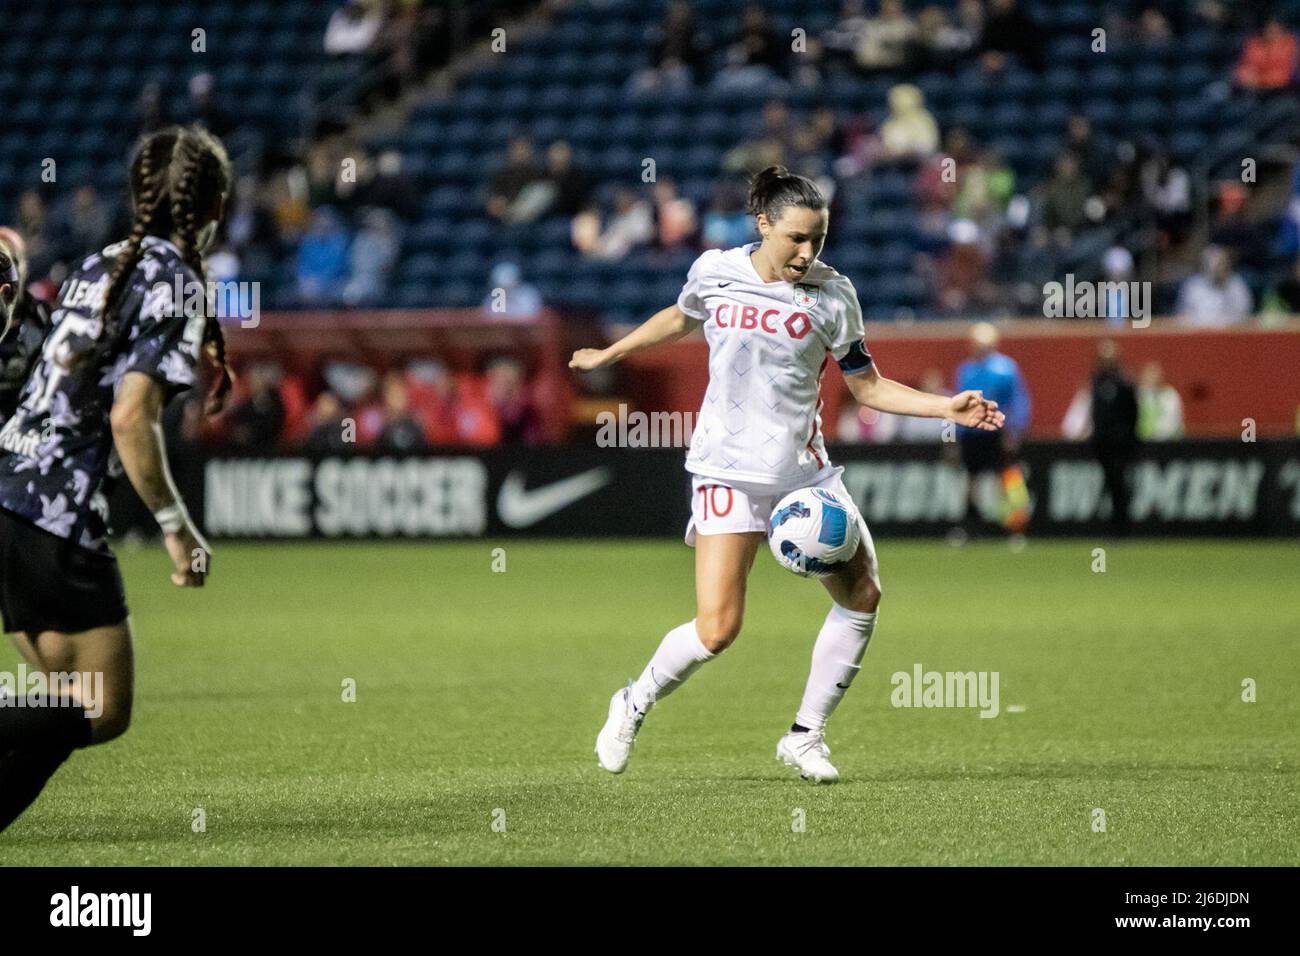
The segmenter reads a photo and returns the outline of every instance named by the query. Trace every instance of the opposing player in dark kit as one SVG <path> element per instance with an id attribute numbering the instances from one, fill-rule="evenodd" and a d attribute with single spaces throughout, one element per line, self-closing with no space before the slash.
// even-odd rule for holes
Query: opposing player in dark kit
<path id="1" fill-rule="evenodd" d="M 85 258 L 66 280 L 55 303 L 50 330 L 14 413 L 0 430 L 0 601 L 4 625 L 33 671 L 55 676 L 46 700 L 33 694 L 0 707 L 0 830 L 8 826 L 33 800 L 74 749 L 115 739 L 127 729 L 132 709 L 134 674 L 131 628 L 118 564 L 107 544 L 107 489 L 123 472 L 160 523 L 176 586 L 201 586 L 209 569 L 209 550 L 187 514 L 168 473 L 159 420 L 166 401 L 198 382 L 201 353 L 206 350 L 218 368 L 208 400 L 209 413 L 219 410 L 231 385 L 220 328 L 206 307 L 202 253 L 222 216 L 232 177 L 222 142 L 203 129 L 174 127 L 150 134 L 138 148 L 129 172 L 134 221 L 129 238 Z M 198 290 L 177 301 L 176 290 Z"/>

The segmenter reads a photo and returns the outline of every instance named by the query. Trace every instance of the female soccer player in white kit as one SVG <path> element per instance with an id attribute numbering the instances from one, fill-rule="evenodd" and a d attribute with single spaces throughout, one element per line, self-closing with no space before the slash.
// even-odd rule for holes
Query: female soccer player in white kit
<path id="1" fill-rule="evenodd" d="M 855 400 L 881 412 L 947 419 L 972 427 L 996 431 L 1004 422 L 997 405 L 974 390 L 949 397 L 919 392 L 880 375 L 866 347 L 860 307 L 851 281 L 818 259 L 828 231 L 827 202 L 815 183 L 775 165 L 760 172 L 751 182 L 748 210 L 755 218 L 763 240 L 728 250 L 707 250 L 693 263 L 679 299 L 610 347 L 575 351 L 569 366 L 582 370 L 596 369 L 703 327 L 709 350 L 709 383 L 685 463 L 693 478 L 692 513 L 685 540 L 696 549 L 697 615 L 665 636 L 638 680 L 615 692 L 595 748 L 601 768 L 622 773 L 645 715 L 693 673 L 732 644 L 741 630 L 748 573 L 766 534 L 773 505 L 788 492 L 804 487 L 825 487 L 846 502 L 851 499 L 827 457 L 820 427 L 819 377 L 828 361 L 837 360 Z M 876 623 L 881 592 L 872 537 L 860 515 L 861 546 L 846 567 L 823 580 L 833 602 L 813 648 L 811 671 L 793 725 L 777 744 L 777 757 L 816 783 L 839 779 L 824 740 L 826 723 L 857 673 Z"/>

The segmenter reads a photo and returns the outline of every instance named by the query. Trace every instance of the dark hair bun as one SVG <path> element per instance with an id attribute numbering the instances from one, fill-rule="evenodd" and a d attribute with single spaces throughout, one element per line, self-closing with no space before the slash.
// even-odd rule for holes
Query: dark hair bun
<path id="1" fill-rule="evenodd" d="M 751 179 L 747 204 L 747 212 L 751 214 L 762 212 L 775 189 L 784 180 L 790 177 L 788 169 L 783 165 L 771 165 L 754 175 Z"/>
<path id="2" fill-rule="evenodd" d="M 746 211 L 753 216 L 763 212 L 772 223 L 779 219 L 784 209 L 789 206 L 796 206 L 819 210 L 827 207 L 825 197 L 815 183 L 803 176 L 791 173 L 784 165 L 770 165 L 751 178 Z"/>

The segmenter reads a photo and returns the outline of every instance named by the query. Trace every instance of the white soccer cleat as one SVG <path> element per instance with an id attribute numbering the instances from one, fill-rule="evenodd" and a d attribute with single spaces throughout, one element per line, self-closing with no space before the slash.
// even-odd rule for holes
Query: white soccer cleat
<path id="1" fill-rule="evenodd" d="M 607 720 L 597 737 L 595 749 L 600 767 L 614 774 L 622 773 L 626 767 L 638 732 L 646 715 L 636 710 L 631 701 L 631 685 L 620 689 L 611 698 Z"/>
<path id="2" fill-rule="evenodd" d="M 776 756 L 788 766 L 796 767 L 800 772 L 802 778 L 817 783 L 835 783 L 839 777 L 838 770 L 828 761 L 830 751 L 824 740 L 824 733 L 819 731 L 796 732 L 790 730 L 777 743 Z"/>

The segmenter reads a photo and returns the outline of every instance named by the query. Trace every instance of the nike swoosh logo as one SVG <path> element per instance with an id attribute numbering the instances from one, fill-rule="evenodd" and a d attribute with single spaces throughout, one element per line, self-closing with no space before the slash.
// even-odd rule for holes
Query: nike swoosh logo
<path id="1" fill-rule="evenodd" d="M 610 469 L 599 467 L 536 489 L 526 490 L 523 472 L 513 471 L 507 475 L 498 493 L 497 508 L 500 520 L 510 528 L 522 528 L 530 526 L 590 495 L 611 481 Z"/>
<path id="2" fill-rule="evenodd" d="M 837 682 L 835 687 L 846 690 L 850 688 L 849 687 L 848 685 L 841 684 Z"/>
<path id="3" fill-rule="evenodd" d="M 729 282 L 720 282 L 717 284 L 719 288 L 723 288 L 728 286 L 733 283 Z"/>

